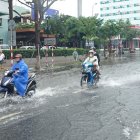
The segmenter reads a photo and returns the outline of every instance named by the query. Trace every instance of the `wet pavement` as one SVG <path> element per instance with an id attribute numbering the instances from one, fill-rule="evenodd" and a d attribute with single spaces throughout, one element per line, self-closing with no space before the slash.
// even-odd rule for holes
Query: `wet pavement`
<path id="1" fill-rule="evenodd" d="M 125 54 L 125 56 L 118 58 L 113 58 L 109 60 L 105 60 L 101 68 L 101 79 L 98 85 L 98 88 L 90 89 L 80 87 L 80 78 L 81 76 L 80 69 L 77 68 L 66 71 L 59 72 L 39 75 L 37 78 L 38 82 L 38 90 L 36 94 L 31 98 L 23 99 L 19 97 L 13 97 L 0 100 L 0 140 L 140 140 L 140 61 L 140 54 L 138 51 L 137 54 Z"/>

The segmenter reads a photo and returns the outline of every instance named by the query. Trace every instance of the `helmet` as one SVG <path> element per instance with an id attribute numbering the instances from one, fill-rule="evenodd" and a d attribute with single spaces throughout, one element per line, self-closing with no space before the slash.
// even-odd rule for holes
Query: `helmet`
<path id="1" fill-rule="evenodd" d="M 15 58 L 19 58 L 22 59 L 22 54 L 17 54 L 16 53 Z"/>
<path id="2" fill-rule="evenodd" d="M 93 53 L 94 55 L 94 51 L 92 50 L 90 50 L 89 53 Z"/>

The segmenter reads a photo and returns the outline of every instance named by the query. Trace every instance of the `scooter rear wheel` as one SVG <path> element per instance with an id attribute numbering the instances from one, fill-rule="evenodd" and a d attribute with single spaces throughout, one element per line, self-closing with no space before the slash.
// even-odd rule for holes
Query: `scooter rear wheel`
<path id="1" fill-rule="evenodd" d="M 36 90 L 30 90 L 32 91 L 28 91 L 26 95 L 29 97 L 33 96 L 35 94 Z"/>

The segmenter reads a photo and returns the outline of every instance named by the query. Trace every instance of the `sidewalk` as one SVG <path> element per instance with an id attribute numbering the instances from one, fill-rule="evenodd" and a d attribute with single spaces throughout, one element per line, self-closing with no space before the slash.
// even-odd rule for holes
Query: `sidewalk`
<path id="1" fill-rule="evenodd" d="M 76 65 L 80 64 L 80 62 L 78 61 L 74 61 L 74 60 L 73 56 L 68 56 L 66 57 L 63 56 L 59 57 L 53 57 L 53 60 L 52 57 L 48 57 L 46 61 L 46 58 L 44 58 L 40 59 L 41 69 L 45 71 L 46 70 L 48 71 L 53 69 L 53 70 L 57 69 L 61 69 L 62 67 L 62 69 L 67 66 Z M 34 70 L 36 62 L 36 58 L 25 58 L 24 60 L 28 65 L 30 69 Z M 11 66 L 11 60 L 6 60 L 6 63 L 3 64 L 3 69 L 0 69 L 0 76 L 1 74 L 2 73 L 7 69 L 9 69 Z M 82 56 L 79 57 L 82 58 Z"/>

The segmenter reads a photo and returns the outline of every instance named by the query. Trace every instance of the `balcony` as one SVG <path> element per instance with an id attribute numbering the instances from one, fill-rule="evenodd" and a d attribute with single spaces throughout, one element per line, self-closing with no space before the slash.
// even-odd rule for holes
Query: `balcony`
<path id="1" fill-rule="evenodd" d="M 29 32 L 35 32 L 35 28 L 21 28 L 23 29 L 20 28 L 16 29 L 17 34 L 18 33 Z M 44 33 L 44 30 L 40 30 L 40 33 Z"/>

